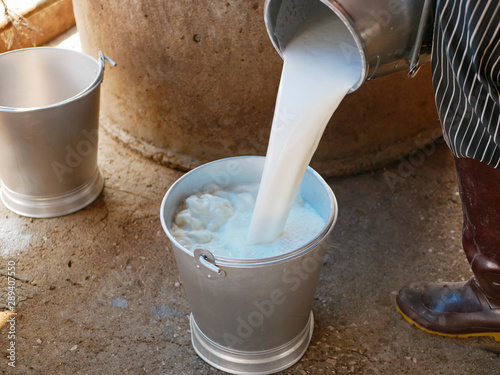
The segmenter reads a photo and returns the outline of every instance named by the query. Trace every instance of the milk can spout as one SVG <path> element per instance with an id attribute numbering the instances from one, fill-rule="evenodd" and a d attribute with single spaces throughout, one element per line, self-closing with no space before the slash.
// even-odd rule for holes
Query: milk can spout
<path id="1" fill-rule="evenodd" d="M 409 70 L 409 75 L 413 77 L 418 71 L 421 65 L 430 62 L 433 16 L 431 6 L 433 0 L 274 0 L 266 0 L 264 8 L 264 15 L 266 27 L 270 38 L 275 48 L 281 56 L 287 44 L 301 26 L 311 17 L 319 12 L 333 12 L 349 31 L 353 38 L 352 53 L 358 53 L 361 58 L 362 66 L 360 77 L 350 92 L 356 91 L 365 81 L 404 70 Z"/>

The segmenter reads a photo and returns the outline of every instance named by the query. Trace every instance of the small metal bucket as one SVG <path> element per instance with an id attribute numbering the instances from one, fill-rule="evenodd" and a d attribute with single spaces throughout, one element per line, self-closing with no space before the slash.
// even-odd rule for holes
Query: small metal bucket
<path id="1" fill-rule="evenodd" d="M 352 58 L 361 58 L 362 70 L 359 79 L 350 92 L 357 90 L 365 80 L 369 80 L 389 74 L 408 69 L 410 76 L 414 76 L 418 71 L 420 66 L 430 61 L 432 34 L 431 0 L 266 0 L 264 7 L 264 15 L 266 27 L 270 38 L 278 53 L 283 57 L 282 52 L 295 33 L 310 17 L 318 12 L 333 12 L 349 31 L 353 38 L 353 45 L 346 44 L 341 46 L 348 61 Z"/>
<path id="2" fill-rule="evenodd" d="M 334 194 L 319 174 L 309 167 L 300 187 L 300 194 L 324 219 L 326 224 L 321 233 L 306 245 L 291 252 L 270 258 L 256 259 L 239 259 L 219 257 L 202 248 L 192 252 L 182 247 L 171 234 L 173 218 L 180 206 L 188 196 L 201 191 L 207 183 L 216 183 L 222 188 L 235 184 L 256 183 L 261 179 L 265 157 L 237 157 L 220 160 L 203 165 L 186 174 L 171 186 L 163 200 L 160 214 L 163 228 L 170 241 L 191 308 L 191 334 L 193 347 L 200 357 L 213 366 L 229 373 L 242 374 L 269 374 L 285 369 L 299 360 L 305 352 L 311 339 L 314 323 L 311 306 L 324 256 L 326 241 L 337 219 L 337 204 Z"/>
<path id="3" fill-rule="evenodd" d="M 104 179 L 97 166 L 97 155 L 100 85 L 103 79 L 105 59 L 116 64 L 100 53 L 99 61 L 81 52 L 56 48 L 40 47 L 17 50 L 0 55 L 0 164 L 1 198 L 6 207 L 18 214 L 30 217 L 44 218 L 64 215 L 79 210 L 92 202 L 102 191 Z"/>

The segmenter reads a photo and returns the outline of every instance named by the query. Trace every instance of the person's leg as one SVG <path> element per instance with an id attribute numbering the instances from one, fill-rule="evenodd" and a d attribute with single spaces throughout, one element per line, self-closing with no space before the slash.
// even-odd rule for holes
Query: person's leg
<path id="1" fill-rule="evenodd" d="M 500 171 L 478 161 L 471 159 L 455 158 L 457 174 L 464 215 L 463 236 L 463 245 L 466 255 L 476 279 L 487 297 L 491 304 L 500 305 Z"/>
<path id="2" fill-rule="evenodd" d="M 400 290 L 396 298 L 396 303 L 398 310 L 406 320 L 431 333 L 456 336 L 493 336 L 500 342 L 500 171 L 478 161 L 467 158 L 455 158 L 458 181 L 464 214 L 463 237 L 463 246 L 474 275 L 468 282 L 456 283 L 429 283 L 413 284 Z"/>

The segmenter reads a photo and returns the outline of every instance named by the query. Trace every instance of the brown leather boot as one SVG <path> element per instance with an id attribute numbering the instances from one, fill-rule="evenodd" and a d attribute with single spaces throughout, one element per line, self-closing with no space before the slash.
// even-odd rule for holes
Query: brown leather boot
<path id="1" fill-rule="evenodd" d="M 482 336 L 492 336 L 500 342 L 500 171 L 476 160 L 465 158 L 455 158 L 458 181 L 464 214 L 463 237 L 463 246 L 474 275 L 468 282 L 454 283 L 431 283 L 413 284 L 400 290 L 396 298 L 397 309 L 407 321 L 428 332 L 443 335 L 459 337 Z"/>

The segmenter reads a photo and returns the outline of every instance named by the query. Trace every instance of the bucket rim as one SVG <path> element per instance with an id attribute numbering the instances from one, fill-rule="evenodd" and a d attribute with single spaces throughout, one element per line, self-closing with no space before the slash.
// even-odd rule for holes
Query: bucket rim
<path id="1" fill-rule="evenodd" d="M 261 258 L 237 258 L 223 257 L 213 254 L 218 266 L 256 267 L 284 261 L 298 257 L 310 251 L 323 242 L 328 236 L 333 229 L 338 217 L 338 203 L 334 193 L 330 187 L 317 171 L 308 166 L 306 172 L 312 174 L 320 183 L 325 189 L 328 194 L 330 202 L 329 206 L 331 214 L 322 230 L 310 241 L 295 250 L 282 254 Z M 167 191 L 162 201 L 160 209 L 160 219 L 163 230 L 172 244 L 173 245 L 188 255 L 194 257 L 194 252 L 187 249 L 177 241 L 171 233 L 167 225 L 165 216 L 164 214 L 168 198 L 176 187 L 185 177 L 194 173 L 198 170 L 212 164 L 227 162 L 232 160 L 245 159 L 265 159 L 265 156 L 238 156 L 220 159 L 206 163 L 191 170 L 183 175 L 174 182 Z"/>
<path id="2" fill-rule="evenodd" d="M 12 54 L 26 52 L 26 51 L 43 50 L 50 50 L 77 55 L 79 55 L 96 63 L 98 68 L 99 68 L 98 73 L 93 81 L 84 89 L 75 95 L 62 101 L 57 102 L 49 105 L 37 107 L 12 107 L 0 105 L 0 111 L 7 112 L 18 112 L 16 113 L 30 112 L 48 109 L 56 108 L 77 100 L 98 87 L 103 80 L 104 72 L 104 60 L 99 61 L 93 57 L 83 52 L 65 48 L 45 46 L 39 47 L 29 47 L 5 52 L 0 54 L 0 59 L 4 56 Z"/>

